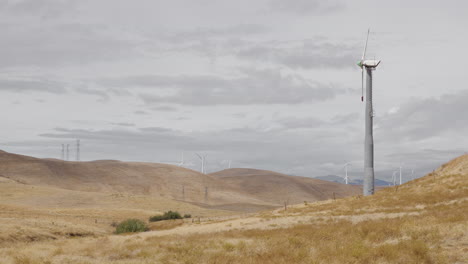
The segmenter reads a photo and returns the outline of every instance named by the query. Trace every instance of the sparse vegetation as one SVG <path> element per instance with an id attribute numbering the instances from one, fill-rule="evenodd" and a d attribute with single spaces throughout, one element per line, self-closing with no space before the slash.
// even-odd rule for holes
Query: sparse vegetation
<path id="1" fill-rule="evenodd" d="M 158 215 L 150 217 L 149 220 L 150 222 L 154 222 L 166 220 L 181 219 L 182 219 L 182 217 L 180 213 L 176 211 L 167 211 L 162 215 Z"/>
<path id="2" fill-rule="evenodd" d="M 189 214 L 184 214 L 184 218 L 191 218 L 191 215 Z"/>
<path id="3" fill-rule="evenodd" d="M 149 230 L 149 229 L 146 224 L 146 223 L 141 220 L 137 219 L 129 219 L 122 222 L 117 225 L 115 233 L 117 234 L 135 232 L 144 232 Z"/>

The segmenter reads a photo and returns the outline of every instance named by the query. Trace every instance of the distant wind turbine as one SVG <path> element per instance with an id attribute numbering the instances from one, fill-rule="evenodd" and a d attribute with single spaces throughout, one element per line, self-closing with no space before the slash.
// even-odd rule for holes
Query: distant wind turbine
<path id="1" fill-rule="evenodd" d="M 182 152 L 182 157 L 181 162 L 177 165 L 179 166 L 183 166 L 184 164 L 184 152 Z"/>
<path id="2" fill-rule="evenodd" d="M 368 60 L 365 58 L 366 54 L 368 40 L 370 32 L 369 28 L 363 54 L 361 60 L 357 64 L 361 69 L 361 84 L 362 92 L 361 101 L 364 101 L 364 69 L 367 77 L 366 80 L 366 97 L 365 120 L 365 140 L 364 163 L 364 172 L 363 195 L 370 195 L 374 194 L 374 185 L 375 187 L 374 178 L 375 180 L 374 171 L 374 153 L 373 130 L 373 119 L 374 115 L 372 99 L 372 73 L 380 63 L 380 60 Z"/>
<path id="3" fill-rule="evenodd" d="M 402 183 L 402 163 L 400 163 L 399 170 L 399 185 L 403 184 Z"/>
<path id="4" fill-rule="evenodd" d="M 205 174 L 206 173 L 205 170 L 205 163 L 207 154 L 203 155 L 201 155 L 197 153 L 195 153 L 199 158 L 201 161 L 201 172 Z"/>
<path id="5" fill-rule="evenodd" d="M 394 172 L 393 170 L 392 178 L 393 186 L 397 185 L 396 184 L 396 175 L 398 172 L 396 169 Z"/>
<path id="6" fill-rule="evenodd" d="M 345 184 L 348 184 L 348 178 L 349 180 L 348 173 L 348 167 L 350 164 L 349 162 L 344 164 L 345 171 L 345 175 L 344 180 L 345 178 Z"/>

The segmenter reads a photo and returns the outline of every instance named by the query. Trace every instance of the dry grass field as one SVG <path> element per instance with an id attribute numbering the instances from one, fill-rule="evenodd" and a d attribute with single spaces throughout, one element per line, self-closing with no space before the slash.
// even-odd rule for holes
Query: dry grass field
<path id="1" fill-rule="evenodd" d="M 467 263 L 468 257 L 468 154 L 444 165 L 433 173 L 398 187 L 387 188 L 370 197 L 355 196 L 341 199 L 298 204 L 287 209 L 279 209 L 242 216 L 230 216 L 207 218 L 202 221 L 170 221 L 152 227 L 153 231 L 135 234 L 114 235 L 102 234 L 97 231 L 92 236 L 42 240 L 37 242 L 13 241 L 3 243 L 0 252 L 3 263 Z M 17 229 L 24 228 L 25 222 L 18 222 Z M 86 221 L 83 226 L 93 225 Z M 28 212 L 24 212 L 24 217 L 28 217 Z M 30 225 L 36 222 L 31 218 Z"/>

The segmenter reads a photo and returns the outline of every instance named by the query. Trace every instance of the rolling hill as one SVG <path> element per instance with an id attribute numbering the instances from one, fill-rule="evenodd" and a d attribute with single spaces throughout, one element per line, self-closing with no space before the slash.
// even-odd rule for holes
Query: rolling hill
<path id="1" fill-rule="evenodd" d="M 334 197 L 339 198 L 353 195 L 360 194 L 362 188 L 355 186 L 347 185 L 311 178 L 295 176 L 291 176 L 271 171 L 263 170 L 240 168 L 228 169 L 210 174 L 216 177 L 225 184 L 233 187 L 245 193 L 254 194 L 260 199 L 268 201 L 273 201 L 279 204 L 286 202 L 289 204 L 294 204 L 306 201 L 316 201 L 329 199 Z"/>
<path id="2" fill-rule="evenodd" d="M 351 186 L 302 177 L 289 176 L 273 172 L 247 169 L 233 169 L 212 174 L 203 174 L 189 169 L 167 164 L 132 162 L 127 162 L 108 160 L 81 162 L 75 162 L 52 159 L 42 159 L 0 151 L 0 176 L 24 184 L 61 188 L 71 190 L 93 192 L 125 193 L 136 195 L 145 195 L 183 201 L 210 208 L 236 210 L 254 211 L 282 205 L 287 200 L 291 203 L 329 199 L 334 197 L 342 197 L 360 193 L 359 188 Z"/>

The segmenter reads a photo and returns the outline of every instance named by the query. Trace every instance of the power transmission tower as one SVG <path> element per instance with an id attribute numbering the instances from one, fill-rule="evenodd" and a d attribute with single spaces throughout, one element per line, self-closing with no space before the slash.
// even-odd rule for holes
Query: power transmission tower
<path id="1" fill-rule="evenodd" d="M 61 154 L 61 159 L 64 160 L 65 158 L 65 145 L 64 144 L 60 144 L 62 145 Z"/>
<path id="2" fill-rule="evenodd" d="M 76 144 L 76 161 L 80 161 L 80 141 L 81 140 L 77 139 Z"/>

